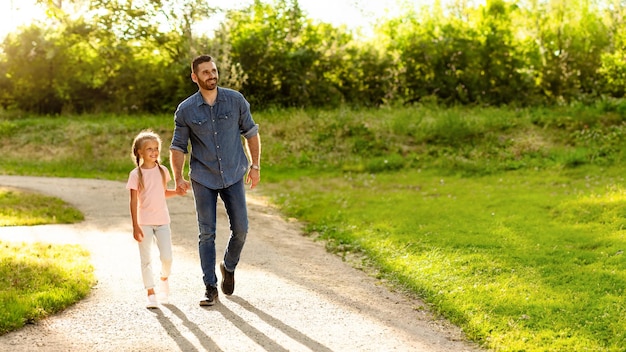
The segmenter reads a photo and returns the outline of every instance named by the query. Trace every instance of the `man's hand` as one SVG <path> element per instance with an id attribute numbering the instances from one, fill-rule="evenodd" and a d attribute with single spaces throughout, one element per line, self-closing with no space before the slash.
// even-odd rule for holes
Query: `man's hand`
<path id="1" fill-rule="evenodd" d="M 190 188 L 190 183 L 183 178 L 181 178 L 175 180 L 176 189 L 176 193 L 180 195 L 185 195 L 188 191 Z"/>
<path id="2" fill-rule="evenodd" d="M 254 189 L 260 181 L 260 170 L 252 168 L 251 168 L 248 173 L 246 180 L 246 184 L 250 184 L 250 189 Z"/>

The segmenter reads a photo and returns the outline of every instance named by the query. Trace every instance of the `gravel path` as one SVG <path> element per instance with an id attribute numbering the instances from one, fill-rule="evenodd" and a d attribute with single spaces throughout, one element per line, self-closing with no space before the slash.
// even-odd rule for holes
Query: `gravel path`
<path id="1" fill-rule="evenodd" d="M 197 230 L 192 195 L 168 199 L 171 214 L 174 255 L 170 303 L 155 310 L 145 309 L 145 292 L 142 286 L 137 245 L 131 235 L 127 193 L 122 182 L 96 180 L 0 176 L 0 185 L 28 189 L 63 198 L 85 213 L 86 221 L 75 225 L 52 225 L 28 227 L 0 227 L 0 241 L 33 241 L 82 244 L 90 251 L 98 282 L 88 297 L 59 314 L 0 337 L 0 351 L 29 351 L 379 351 L 481 351 L 477 346 L 466 341 L 459 329 L 429 314 L 423 303 L 391 291 L 377 280 L 343 262 L 340 258 L 325 251 L 323 245 L 303 236 L 297 223 L 285 220 L 253 191 L 249 192 L 250 233 L 236 275 L 236 291 L 229 298 L 220 293 L 219 303 L 212 307 L 200 307 L 198 303 L 204 291 L 197 251 Z M 217 255 L 223 251 L 228 231 L 225 215 L 222 210 L 218 216 Z"/>

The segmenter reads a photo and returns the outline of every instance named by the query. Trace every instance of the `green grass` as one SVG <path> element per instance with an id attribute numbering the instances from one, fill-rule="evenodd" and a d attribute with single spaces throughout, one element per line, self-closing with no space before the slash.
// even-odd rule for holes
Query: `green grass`
<path id="1" fill-rule="evenodd" d="M 7 137 L 0 140 L 0 150 L 3 154 L 0 164 L 0 173 L 15 175 L 51 176 L 108 179 L 119 179 L 121 175 L 128 173 L 132 164 L 130 149 L 133 139 L 140 130 L 151 128 L 161 136 L 168 147 L 172 136 L 173 117 L 163 116 L 127 116 L 123 118 L 107 115 L 96 115 L 92 116 L 60 116 L 56 117 L 22 116 L 4 120 L 0 119 L 0 134 Z M 164 162 L 168 162 L 167 153 L 163 153 Z"/>
<path id="2" fill-rule="evenodd" d="M 19 244 L 0 241 L 0 334 L 22 327 L 24 324 L 31 323 L 62 310 L 72 304 L 86 296 L 95 282 L 95 277 L 89 259 L 88 252 L 76 245 Z"/>
<path id="3" fill-rule="evenodd" d="M 89 261 L 89 254 L 78 246 L 70 245 L 51 245 L 4 242 L 0 241 L 0 334 L 11 331 L 60 311 L 86 296 L 95 281 L 92 267 Z M 22 190 L 0 186 L 0 228 L 4 226 L 22 226 L 64 223 L 75 223 L 84 219 L 84 215 L 60 199 Z"/>
<path id="4" fill-rule="evenodd" d="M 626 279 L 624 272 L 626 193 L 623 180 L 626 143 L 626 119 L 607 101 L 592 107 L 578 106 L 526 109 L 409 107 L 375 110 L 280 110 L 255 113 L 263 139 L 263 174 L 259 191 L 271 198 L 285 214 L 305 222 L 307 232 L 326 241 L 328 248 L 342 256 L 352 251 L 365 254 L 364 264 L 375 268 L 378 275 L 400 289 L 424 298 L 433 309 L 461 327 L 471 339 L 497 351 L 621 351 L 626 343 Z M 74 117 L 0 119 L 0 127 L 11 130 L 0 143 L 0 173 L 103 178 L 124 181 L 133 165 L 128 155 L 133 136 L 147 126 L 161 133 L 167 148 L 173 125 L 170 116 Z M 41 135 L 35 127 L 42 124 L 51 134 Z M 14 145 L 29 145 L 16 151 Z M 19 160 L 38 160 L 30 164 Z"/>
<path id="5" fill-rule="evenodd" d="M 341 252 L 363 251 L 379 270 L 379 275 L 425 298 L 439 312 L 463 328 L 469 337 L 498 350 L 569 350 L 620 350 L 626 340 L 626 313 L 622 296 L 626 288 L 626 274 L 623 270 L 625 239 L 626 192 L 620 188 L 623 181 L 622 177 L 611 177 L 609 171 L 590 167 L 584 170 L 560 171 L 516 171 L 503 174 L 468 178 L 431 171 L 425 172 L 406 171 L 375 175 L 348 175 L 320 180 L 306 177 L 278 186 L 271 185 L 268 193 L 276 194 L 275 200 L 289 216 L 295 216 L 308 223 L 308 231 L 328 241 L 329 249 Z"/>
<path id="6" fill-rule="evenodd" d="M 84 216 L 82 213 L 63 201 L 57 198 L 42 195 L 27 191 L 4 187 L 0 186 L 0 227 L 5 226 L 21 226 L 47 224 L 70 223 L 74 223 L 84 220 Z"/>

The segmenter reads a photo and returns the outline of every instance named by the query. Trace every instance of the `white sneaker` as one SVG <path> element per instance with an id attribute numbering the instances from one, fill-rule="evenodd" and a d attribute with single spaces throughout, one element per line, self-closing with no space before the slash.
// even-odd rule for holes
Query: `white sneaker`
<path id="1" fill-rule="evenodd" d="M 157 299 L 155 295 L 153 294 L 154 295 L 149 295 L 147 300 L 146 307 L 146 308 L 150 309 L 154 309 L 159 307 Z"/>
<path id="2" fill-rule="evenodd" d="M 160 302 L 167 304 L 169 300 L 169 294 L 170 290 L 169 289 L 169 279 L 165 280 L 160 280 L 159 278 L 159 287 L 157 293 Z"/>

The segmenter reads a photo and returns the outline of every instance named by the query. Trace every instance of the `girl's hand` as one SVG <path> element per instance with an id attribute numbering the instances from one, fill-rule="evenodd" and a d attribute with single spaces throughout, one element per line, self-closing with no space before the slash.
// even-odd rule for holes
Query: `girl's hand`
<path id="1" fill-rule="evenodd" d="M 139 227 L 133 229 L 133 235 L 134 239 L 138 242 L 142 242 L 144 235 L 142 229 Z"/>
<path id="2" fill-rule="evenodd" d="M 191 187 L 190 182 L 186 180 L 183 178 L 179 179 L 175 180 L 176 191 L 179 195 L 183 195 L 187 193 L 187 191 L 191 189 Z"/>

